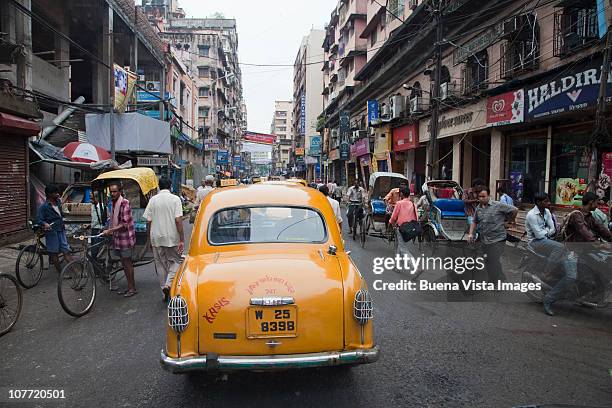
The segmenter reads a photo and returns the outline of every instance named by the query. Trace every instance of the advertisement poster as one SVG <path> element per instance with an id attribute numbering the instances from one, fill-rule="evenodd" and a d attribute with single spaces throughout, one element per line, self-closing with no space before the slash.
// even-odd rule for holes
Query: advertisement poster
<path id="1" fill-rule="evenodd" d="M 219 165 L 228 164 L 229 162 L 229 154 L 227 150 L 218 150 L 217 153 L 216 159 L 216 163 Z"/>
<path id="2" fill-rule="evenodd" d="M 114 95 L 114 107 L 116 112 L 123 113 L 126 109 L 134 91 L 137 79 L 137 75 L 124 69 L 118 65 L 114 63 L 114 80 L 115 84 Z"/>
<path id="3" fill-rule="evenodd" d="M 510 177 L 512 189 L 511 195 L 514 200 L 518 201 L 522 201 L 523 193 L 523 173 L 520 171 L 510 171 Z"/>
<path id="4" fill-rule="evenodd" d="M 260 143 L 267 144 L 272 144 L 276 141 L 276 137 L 275 135 L 265 134 L 247 131 L 243 133 L 243 139 L 250 142 Z"/>
<path id="5" fill-rule="evenodd" d="M 557 181 L 555 191 L 555 204 L 569 207 L 580 206 L 582 203 L 582 195 L 586 192 L 587 186 L 585 179 L 559 178 Z"/>
<path id="6" fill-rule="evenodd" d="M 524 92 L 522 89 L 514 91 L 487 98 L 487 124 L 490 126 L 497 126 L 523 122 L 524 116 Z"/>

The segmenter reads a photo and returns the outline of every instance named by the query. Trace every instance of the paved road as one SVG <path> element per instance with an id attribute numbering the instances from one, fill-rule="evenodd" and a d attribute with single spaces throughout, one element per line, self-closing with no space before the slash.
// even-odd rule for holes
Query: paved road
<path id="1" fill-rule="evenodd" d="M 63 312 L 57 300 L 55 273 L 48 270 L 39 287 L 26 291 L 23 314 L 12 332 L 0 338 L 1 360 L 0 406 L 6 406 L 8 388 L 45 388 L 64 389 L 67 399 L 58 405 L 111 407 L 158 406 L 247 407 L 253 406 L 388 407 L 508 407 L 532 403 L 564 403 L 586 405 L 612 405 L 612 379 L 608 371 L 612 366 L 612 314 L 610 310 L 596 311 L 567 305 L 559 308 L 558 316 L 551 318 L 544 315 L 538 305 L 525 301 L 522 295 L 504 297 L 502 302 L 446 302 L 444 297 L 403 291 L 374 292 L 377 339 L 383 352 L 377 364 L 356 367 L 347 372 L 332 369 L 277 373 L 244 373 L 216 379 L 172 375 L 162 370 L 158 362 L 159 352 L 164 342 L 165 308 L 161 301 L 154 268 L 143 267 L 137 270 L 138 296 L 127 299 L 101 289 L 94 311 L 81 319 L 73 319 Z M 369 239 L 364 251 L 348 239 L 347 244 L 355 261 L 370 284 L 376 279 L 392 282 L 409 278 L 394 272 L 372 274 L 372 258 L 391 254 L 393 250 L 379 239 Z M 444 276 L 432 273 L 422 277 L 433 281 Z M 19 403 L 14 406 L 25 407 L 29 404 Z"/>

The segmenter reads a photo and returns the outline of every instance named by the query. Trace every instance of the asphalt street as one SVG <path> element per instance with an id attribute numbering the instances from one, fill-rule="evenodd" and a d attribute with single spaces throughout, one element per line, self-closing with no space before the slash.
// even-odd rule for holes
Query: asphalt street
<path id="1" fill-rule="evenodd" d="M 2 361 L 0 365 L 0 406 L 161 407 L 185 406 L 214 407 L 298 406 L 311 407 L 504 407 L 559 403 L 582 406 L 612 406 L 612 310 L 594 310 L 566 303 L 557 307 L 557 317 L 548 317 L 522 294 L 494 294 L 448 301 L 447 295 L 404 291 L 372 291 L 375 304 L 376 337 L 382 351 L 379 362 L 348 369 L 326 369 L 271 373 L 242 373 L 219 377 L 173 375 L 163 370 L 159 363 L 160 350 L 164 345 L 166 313 L 153 266 L 137 268 L 136 276 L 139 295 L 126 299 L 99 286 L 98 297 L 93 312 L 79 319 L 71 318 L 60 307 L 57 297 L 56 272 L 48 269 L 38 287 L 25 291 L 22 316 L 11 332 L 0 338 Z M 345 244 L 372 289 L 373 281 L 398 282 L 411 276 L 395 272 L 372 273 L 373 258 L 393 255 L 393 248 L 378 238 L 369 238 L 364 249 L 347 237 Z M 28 402 L 8 401 L 8 389 L 65 389 L 66 400 Z M 518 278 L 512 268 L 518 256 L 511 249 L 506 252 L 506 271 L 511 281 Z M 445 281 L 445 273 L 428 272 L 420 277 L 431 281 Z"/>

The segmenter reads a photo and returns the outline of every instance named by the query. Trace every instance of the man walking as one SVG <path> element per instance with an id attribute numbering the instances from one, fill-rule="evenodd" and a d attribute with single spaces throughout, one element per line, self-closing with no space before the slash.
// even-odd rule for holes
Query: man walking
<path id="1" fill-rule="evenodd" d="M 208 193 L 209 193 L 213 190 L 214 178 L 212 175 L 207 175 L 204 181 L 203 180 L 204 187 L 199 187 L 197 191 L 195 204 L 196 208 L 197 209 Z"/>
<path id="2" fill-rule="evenodd" d="M 168 300 L 170 288 L 175 275 L 182 261 L 181 256 L 184 249 L 183 211 L 180 198 L 170 192 L 171 184 L 169 179 L 162 177 L 159 181 L 160 192 L 151 198 L 142 216 L 147 220 L 147 226 L 153 251 L 154 257 L 164 301 Z"/>
<path id="3" fill-rule="evenodd" d="M 327 186 L 325 185 L 324 185 L 319 188 L 319 190 L 322 194 L 326 196 L 327 199 L 332 207 L 335 216 L 339 226 L 340 231 L 342 231 L 342 219 L 340 207 L 339 202 L 329 196 L 329 191 Z"/>
<path id="4" fill-rule="evenodd" d="M 127 283 L 127 290 L 122 292 L 117 292 L 125 297 L 130 297 L 137 294 L 135 284 L 134 269 L 132 260 L 133 252 L 136 241 L 134 220 L 131 212 L 131 208 L 128 200 L 122 196 L 122 187 L 118 182 L 113 182 L 109 187 L 111 198 L 111 208 L 110 227 L 102 233 L 103 235 L 112 236 L 112 244 L 115 254 L 121 258 Z"/>
<path id="5" fill-rule="evenodd" d="M 45 233 L 45 243 L 49 257 L 50 263 L 54 265 L 57 271 L 61 273 L 61 266 L 59 260 L 59 252 L 63 253 L 67 262 L 73 261 L 70 255 L 70 248 L 67 241 L 66 233 L 64 223 L 64 215 L 61 207 L 60 192 L 57 186 L 48 184 L 45 188 L 46 201 L 40 206 L 37 212 L 36 223 L 41 225 Z"/>
<path id="6" fill-rule="evenodd" d="M 535 251 L 548 257 L 550 264 L 558 265 L 560 262 L 563 268 L 564 276 L 554 287 L 545 298 L 543 304 L 544 310 L 547 315 L 553 316 L 552 305 L 557 298 L 561 295 L 576 277 L 577 273 L 577 263 L 576 258 L 570 255 L 563 244 L 552 239 L 556 234 L 556 230 L 549 207 L 551 202 L 547 193 L 537 193 L 535 196 L 535 207 L 528 212 L 525 221 L 525 228 L 529 244 Z"/>
<path id="7" fill-rule="evenodd" d="M 515 207 L 492 200 L 490 196 L 490 191 L 487 186 L 483 186 L 478 195 L 479 204 L 475 211 L 474 220 L 470 227 L 469 233 L 467 237 L 468 242 L 474 242 L 474 235 L 477 228 L 481 239 L 484 245 L 484 249 L 486 257 L 486 268 L 488 273 L 489 281 L 496 284 L 500 280 L 506 280 L 506 276 L 503 274 L 501 260 L 505 247 L 505 242 L 507 237 L 506 224 L 513 223 L 519 210 Z"/>

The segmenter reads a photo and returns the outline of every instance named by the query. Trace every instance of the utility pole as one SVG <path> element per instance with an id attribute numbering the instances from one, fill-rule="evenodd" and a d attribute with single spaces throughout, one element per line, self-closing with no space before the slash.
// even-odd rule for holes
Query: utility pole
<path id="1" fill-rule="evenodd" d="M 113 16 L 114 12 L 111 6 L 108 4 L 108 54 L 109 76 L 109 100 L 110 108 L 109 106 L 110 138 L 110 147 L 112 160 L 116 160 L 115 141 L 114 116 L 114 105 L 115 101 L 114 92 L 115 87 L 114 78 L 114 60 L 113 56 L 114 52 L 113 21 Z"/>
<path id="2" fill-rule="evenodd" d="M 598 146 L 602 140 L 610 137 L 609 133 L 607 129 L 606 112 L 606 101 L 607 97 L 606 93 L 609 75 L 611 55 L 610 54 L 610 48 L 612 45 L 612 34 L 609 27 L 606 36 L 606 44 L 604 50 L 601 77 L 595 121 L 595 125 L 589 148 L 590 162 L 588 172 L 588 190 L 594 192 L 596 188 L 596 184 L 598 177 Z"/>
<path id="3" fill-rule="evenodd" d="M 431 96 L 432 112 L 430 123 L 430 135 L 426 175 L 427 179 L 432 180 L 438 178 L 438 159 L 439 155 L 437 141 L 438 131 L 438 127 L 440 87 L 442 63 L 442 53 L 443 25 L 442 16 L 443 0 L 438 0 L 436 3 L 432 2 L 434 17 L 436 24 L 436 39 L 434 56 L 435 60 L 434 85 Z"/>

